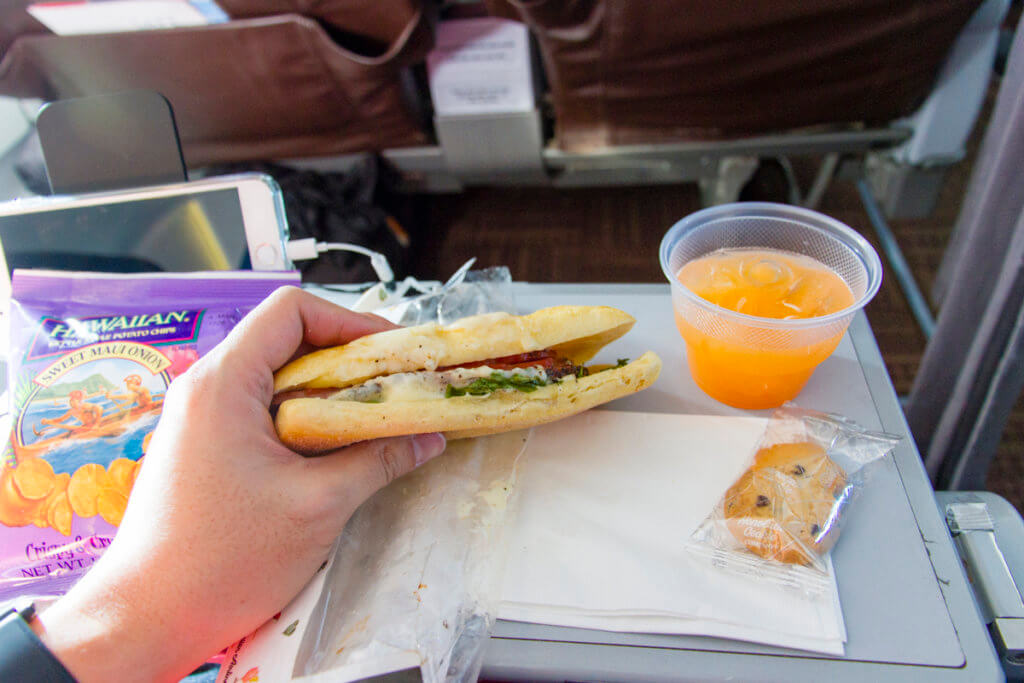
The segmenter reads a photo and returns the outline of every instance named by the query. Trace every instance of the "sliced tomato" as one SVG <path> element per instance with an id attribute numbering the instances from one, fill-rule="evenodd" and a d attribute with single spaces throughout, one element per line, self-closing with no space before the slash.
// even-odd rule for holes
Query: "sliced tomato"
<path id="1" fill-rule="evenodd" d="M 458 368 L 473 368 L 483 366 L 488 366 L 498 370 L 508 370 L 525 367 L 541 367 L 547 370 L 554 366 L 556 354 L 551 350 L 542 350 L 474 362 L 438 368 L 440 371 Z"/>

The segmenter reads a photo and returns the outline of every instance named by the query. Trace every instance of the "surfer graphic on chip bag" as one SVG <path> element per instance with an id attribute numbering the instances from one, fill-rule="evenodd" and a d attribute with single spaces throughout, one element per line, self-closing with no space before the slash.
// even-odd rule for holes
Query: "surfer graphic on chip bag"
<path id="1" fill-rule="evenodd" d="M 41 418 L 40 422 L 50 429 L 63 429 L 67 430 L 86 429 L 93 426 L 100 421 L 103 413 L 103 408 L 97 404 L 86 402 L 87 396 L 80 390 L 76 389 L 71 391 L 68 396 L 69 410 L 58 418 Z M 71 423 L 65 423 L 70 417 L 78 421 L 78 425 Z M 43 431 L 36 430 L 35 434 L 42 437 Z"/>
<path id="2" fill-rule="evenodd" d="M 120 407 L 134 405 L 134 411 L 140 411 L 145 410 L 154 404 L 154 400 L 149 390 L 142 383 L 141 377 L 137 374 L 130 374 L 123 380 L 129 394 L 111 394 L 109 391 L 105 393 L 106 398 L 114 402 Z M 162 403 L 162 398 L 157 400 Z"/>

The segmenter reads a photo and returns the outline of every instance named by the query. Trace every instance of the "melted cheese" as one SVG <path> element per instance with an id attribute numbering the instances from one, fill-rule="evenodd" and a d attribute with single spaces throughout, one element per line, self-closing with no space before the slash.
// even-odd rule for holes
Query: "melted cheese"
<path id="1" fill-rule="evenodd" d="M 431 400 L 445 397 L 446 388 L 451 385 L 461 389 L 479 378 L 490 378 L 495 372 L 504 377 L 520 376 L 529 379 L 538 379 L 547 384 L 547 373 L 540 367 L 519 368 L 514 370 L 499 370 L 486 366 L 471 368 L 458 368 L 441 372 L 427 371 L 394 374 L 373 379 L 360 385 L 342 390 L 330 396 L 330 400 L 350 400 L 366 402 L 409 401 Z"/>

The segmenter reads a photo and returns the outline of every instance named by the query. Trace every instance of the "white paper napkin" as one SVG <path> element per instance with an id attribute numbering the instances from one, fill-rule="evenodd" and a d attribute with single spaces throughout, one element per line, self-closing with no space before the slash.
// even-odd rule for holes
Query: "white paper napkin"
<path id="1" fill-rule="evenodd" d="M 598 410 L 536 429 L 521 460 L 519 512 L 509 532 L 510 550 L 499 617 L 511 620 L 614 631 L 716 636 L 842 655 L 845 631 L 833 574 L 831 590 L 813 597 L 713 569 L 684 549 L 689 537 L 748 464 L 767 421 L 760 418 L 654 414 Z"/>

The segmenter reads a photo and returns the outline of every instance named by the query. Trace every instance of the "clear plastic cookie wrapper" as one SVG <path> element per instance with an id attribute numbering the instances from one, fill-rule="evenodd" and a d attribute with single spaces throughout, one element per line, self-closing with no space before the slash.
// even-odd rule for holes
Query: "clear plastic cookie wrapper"
<path id="1" fill-rule="evenodd" d="M 788 403 L 774 412 L 746 470 L 737 478 L 689 540 L 688 550 L 719 568 L 811 592 L 823 591 L 829 583 L 827 555 L 839 538 L 854 502 L 885 458 L 900 440 L 898 436 L 870 431 L 841 416 L 804 409 Z"/>

